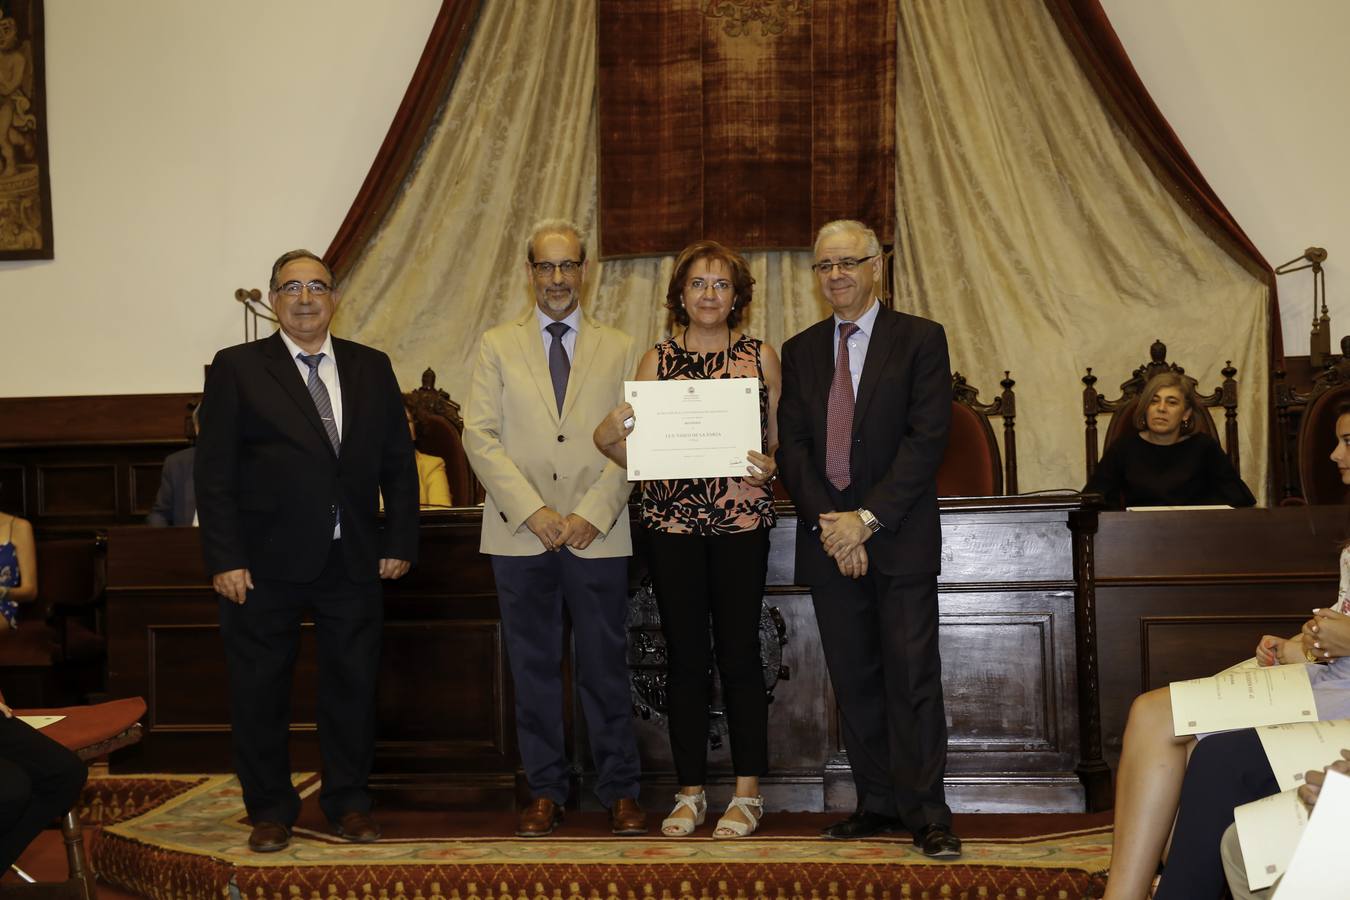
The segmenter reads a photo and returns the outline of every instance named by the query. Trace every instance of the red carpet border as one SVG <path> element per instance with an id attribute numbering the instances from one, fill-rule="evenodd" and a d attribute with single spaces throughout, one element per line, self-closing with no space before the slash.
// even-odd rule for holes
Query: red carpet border
<path id="1" fill-rule="evenodd" d="M 101 825 L 90 839 L 91 859 L 100 878 L 125 890 L 158 900 L 230 900 L 232 884 L 242 900 L 1081 900 L 1102 895 L 1101 873 L 1110 859 L 1110 826 L 1053 834 L 966 841 L 964 858 L 956 864 L 926 860 L 904 837 L 855 842 L 829 842 L 806 835 L 760 837 L 731 841 L 561 836 L 530 840 L 470 833 L 430 837 L 387 837 L 376 844 L 350 844 L 300 822 L 289 849 L 264 856 L 247 851 L 248 831 L 237 782 L 232 776 L 113 776 L 91 780 L 83 802 L 87 823 Z M 318 783 L 312 776 L 296 776 L 304 794 L 312 795 Z"/>

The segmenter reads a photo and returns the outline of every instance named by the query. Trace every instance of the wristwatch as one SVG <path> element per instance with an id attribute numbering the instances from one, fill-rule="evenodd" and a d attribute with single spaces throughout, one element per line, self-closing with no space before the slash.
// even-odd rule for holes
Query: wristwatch
<path id="1" fill-rule="evenodd" d="M 874 534 L 881 530 L 882 525 L 872 512 L 864 508 L 859 508 L 856 512 L 863 523 Z"/>

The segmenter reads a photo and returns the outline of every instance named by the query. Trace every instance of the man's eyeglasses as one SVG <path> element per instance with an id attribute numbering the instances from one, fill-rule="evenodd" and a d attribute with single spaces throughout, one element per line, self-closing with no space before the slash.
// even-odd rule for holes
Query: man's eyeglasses
<path id="1" fill-rule="evenodd" d="M 812 270 L 821 275 L 829 275 L 836 265 L 843 274 L 850 274 L 856 271 L 861 264 L 875 258 L 875 254 L 860 258 L 845 258 L 834 261 L 820 261 L 811 265 Z"/>
<path id="2" fill-rule="evenodd" d="M 574 277 L 579 273 L 582 267 L 582 261 L 576 260 L 565 260 L 557 264 L 547 261 L 534 262 L 531 265 L 535 275 L 540 278 L 551 278 L 556 270 L 560 270 L 564 277 Z"/>
<path id="3" fill-rule="evenodd" d="M 322 281 L 314 280 L 307 282 L 292 280 L 284 283 L 277 287 L 277 292 L 283 294 L 291 296 L 298 296 L 306 289 L 311 296 L 323 296 L 332 292 L 332 286 Z"/>
<path id="4" fill-rule="evenodd" d="M 719 279 L 709 282 L 701 278 L 693 278 L 687 283 L 686 290 L 694 294 L 699 295 L 703 294 L 710 285 L 716 294 L 723 295 L 732 291 L 733 287 L 732 283 L 724 279 Z"/>

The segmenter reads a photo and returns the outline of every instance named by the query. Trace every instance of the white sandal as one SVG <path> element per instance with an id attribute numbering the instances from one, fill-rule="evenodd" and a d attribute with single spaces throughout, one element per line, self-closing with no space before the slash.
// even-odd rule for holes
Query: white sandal
<path id="1" fill-rule="evenodd" d="M 739 808 L 749 823 L 729 818 L 724 814 L 717 823 L 713 835 L 714 839 L 735 838 L 747 836 L 756 830 L 763 816 L 763 796 L 749 797 L 733 796 L 725 812 L 730 813 L 732 809 Z"/>
<path id="2" fill-rule="evenodd" d="M 673 837 L 682 837 L 687 836 L 704 823 L 707 811 L 706 793 L 702 791 L 696 794 L 677 793 L 675 797 L 676 803 L 672 811 L 672 816 L 665 818 L 661 824 L 661 831 L 664 836 Z M 694 813 L 693 819 L 673 815 L 685 806 Z"/>

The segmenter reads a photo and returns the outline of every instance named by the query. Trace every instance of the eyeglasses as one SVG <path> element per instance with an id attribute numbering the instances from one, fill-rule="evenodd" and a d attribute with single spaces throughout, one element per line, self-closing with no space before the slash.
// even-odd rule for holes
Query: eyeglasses
<path id="1" fill-rule="evenodd" d="M 278 293 L 294 296 L 298 296 L 306 289 L 311 296 L 323 296 L 332 292 L 332 286 L 322 281 L 313 280 L 306 283 L 296 280 L 291 280 L 282 284 L 276 289 Z"/>
<path id="2" fill-rule="evenodd" d="M 574 277 L 579 273 L 583 264 L 580 260 L 565 260 L 557 264 L 547 261 L 535 262 L 531 264 L 534 274 L 540 278 L 551 278 L 556 270 L 560 270 L 564 277 Z"/>
<path id="3" fill-rule="evenodd" d="M 875 254 L 860 258 L 845 258 L 834 261 L 822 261 L 812 264 L 811 269 L 821 275 L 829 275 L 836 266 L 845 274 L 850 274 L 856 271 L 859 265 L 876 257 Z"/>
<path id="4" fill-rule="evenodd" d="M 693 278 L 686 284 L 686 291 L 699 295 L 703 294 L 710 285 L 716 294 L 720 295 L 728 293 L 733 290 L 733 284 L 724 279 L 720 279 L 710 282 L 706 281 L 702 278 Z"/>

